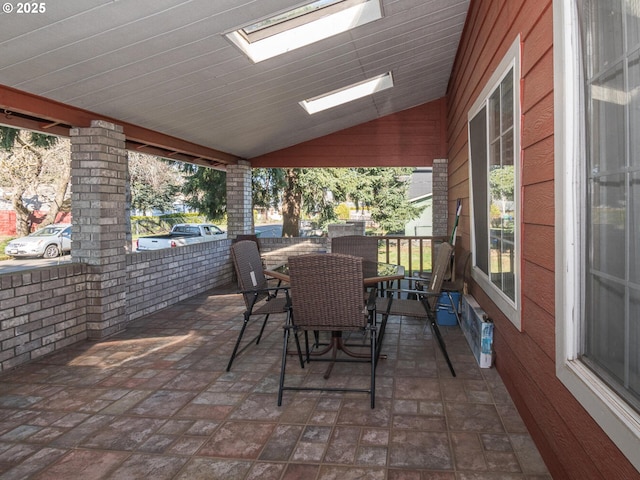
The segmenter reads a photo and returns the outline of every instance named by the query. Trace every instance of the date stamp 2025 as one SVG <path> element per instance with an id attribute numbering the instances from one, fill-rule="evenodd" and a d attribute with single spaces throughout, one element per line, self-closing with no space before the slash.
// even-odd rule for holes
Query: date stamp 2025
<path id="1" fill-rule="evenodd" d="M 46 2 L 5 2 L 2 6 L 2 13 L 9 14 L 13 13 L 18 14 L 41 14 L 46 12 Z"/>

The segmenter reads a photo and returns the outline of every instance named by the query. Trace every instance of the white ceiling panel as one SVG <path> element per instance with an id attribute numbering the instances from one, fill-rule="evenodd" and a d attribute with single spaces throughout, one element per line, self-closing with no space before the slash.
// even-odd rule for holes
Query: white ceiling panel
<path id="1" fill-rule="evenodd" d="M 26 15 L 0 14 L 0 84 L 39 95 L 246 158 L 250 158 L 429 102 L 444 95 L 468 7 L 468 0 L 382 0 L 384 18 L 255 65 L 224 37 L 224 33 L 304 3 L 294 0 L 67 0 L 46 4 L 46 13 Z M 393 71 L 396 87 L 310 117 L 297 102 L 389 71 Z"/>

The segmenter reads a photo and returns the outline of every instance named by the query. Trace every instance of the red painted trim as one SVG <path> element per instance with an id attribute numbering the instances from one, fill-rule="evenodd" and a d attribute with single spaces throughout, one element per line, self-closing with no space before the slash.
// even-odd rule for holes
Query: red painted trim
<path id="1" fill-rule="evenodd" d="M 0 84 L 0 109 L 4 111 L 4 116 L 0 116 L 0 123 L 21 128 L 28 128 L 58 135 L 69 136 L 69 127 L 89 127 L 94 120 L 103 120 L 122 126 L 128 143 L 128 148 L 159 154 L 172 158 L 213 166 L 237 163 L 240 158 L 233 155 L 193 143 L 152 130 L 48 99 L 9 87 Z M 25 115 L 32 118 L 22 118 L 11 113 Z"/>

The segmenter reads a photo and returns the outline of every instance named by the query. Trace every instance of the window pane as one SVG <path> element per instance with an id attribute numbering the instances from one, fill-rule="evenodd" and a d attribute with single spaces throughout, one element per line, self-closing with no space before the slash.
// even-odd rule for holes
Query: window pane
<path id="1" fill-rule="evenodd" d="M 514 151 L 514 146 L 513 129 L 512 129 L 504 133 L 502 140 L 502 166 L 514 165 L 515 158 Z"/>
<path id="2" fill-rule="evenodd" d="M 629 60 L 628 69 L 629 111 L 630 132 L 640 132 L 640 55 L 636 52 Z M 640 168 L 640 135 L 631 135 L 629 139 L 630 157 L 630 165 L 634 165 Z"/>
<path id="3" fill-rule="evenodd" d="M 624 287 L 599 277 L 591 276 L 590 287 L 587 291 L 588 307 L 592 313 L 592 318 L 607 319 L 607 321 L 590 322 L 586 332 L 585 356 L 619 381 L 623 382 L 624 378 L 625 348 L 625 310 Z"/>
<path id="4" fill-rule="evenodd" d="M 640 94 L 640 59 L 637 46 L 640 32 L 639 1 L 624 0 L 624 12 L 622 0 L 585 0 L 577 3 L 582 21 L 583 62 L 589 66 L 585 80 L 586 104 L 589 113 L 585 127 L 585 137 L 591 141 L 584 166 L 584 174 L 589 186 L 585 200 L 587 207 L 583 307 L 584 319 L 582 326 L 583 356 L 586 364 L 635 408 L 640 412 L 640 289 L 640 256 L 636 252 L 640 243 Z"/>
<path id="5" fill-rule="evenodd" d="M 593 185 L 591 212 L 592 244 L 592 268 L 598 271 L 621 279 L 625 278 L 625 267 L 626 261 L 625 248 L 625 180 L 623 174 L 610 176 L 594 178 Z"/>
<path id="6" fill-rule="evenodd" d="M 630 192 L 629 196 L 630 200 L 629 221 L 630 219 L 629 230 L 629 244 L 631 248 L 629 250 L 629 281 L 636 283 L 640 283 L 640 253 L 638 253 L 640 242 L 640 172 L 631 175 L 630 188 Z M 640 324 L 640 316 L 635 316 L 636 322 Z"/>
<path id="7" fill-rule="evenodd" d="M 515 197 L 514 197 L 516 185 L 514 161 L 514 149 L 513 128 L 504 134 L 502 144 L 503 149 L 502 156 L 503 161 L 501 194 L 503 195 L 504 209 L 502 213 L 502 219 L 501 223 L 502 233 L 501 252 L 503 283 L 502 289 L 507 296 L 515 301 L 515 240 L 514 236 L 515 224 Z"/>
<path id="8" fill-rule="evenodd" d="M 632 51 L 636 49 L 640 40 L 640 24 L 637 20 L 640 16 L 640 2 L 634 0 L 630 1 L 625 1 L 627 26 L 627 34 L 628 50 Z"/>
<path id="9" fill-rule="evenodd" d="M 590 6 L 585 8 L 586 14 L 586 19 L 590 24 L 590 32 L 592 36 L 591 49 L 591 56 L 592 68 L 590 75 L 596 74 L 609 66 L 611 62 L 617 61 L 623 53 L 623 42 L 622 37 L 623 33 L 621 0 L 593 0 L 586 3 Z"/>
<path id="10" fill-rule="evenodd" d="M 606 75 L 592 83 L 591 90 L 593 105 L 592 123 L 593 131 L 592 168 L 600 172 L 615 170 L 625 166 L 625 111 L 626 97 L 624 90 L 623 63 L 619 63 Z"/>
<path id="11" fill-rule="evenodd" d="M 501 105 L 502 113 L 501 117 L 502 123 L 502 133 L 512 128 L 514 119 L 513 118 L 513 70 L 511 69 L 507 75 L 506 75 L 501 84 Z"/>
<path id="12" fill-rule="evenodd" d="M 640 399 L 640 290 L 632 289 L 630 293 L 630 311 L 629 316 L 631 320 L 630 324 L 629 341 L 630 358 L 629 373 L 629 387 L 636 397 Z"/>
<path id="13" fill-rule="evenodd" d="M 504 167 L 492 168 L 490 175 L 491 209 L 491 261 L 490 265 L 491 281 L 495 284 L 511 299 L 515 299 L 514 259 L 515 255 L 514 232 L 514 197 L 515 183 L 514 168 L 511 164 Z"/>
<path id="14" fill-rule="evenodd" d="M 490 147 L 490 151 L 489 168 L 499 167 L 502 163 L 501 154 L 502 149 L 501 144 L 501 139 L 499 138 L 492 143 Z"/>
<path id="15" fill-rule="evenodd" d="M 500 90 L 496 89 L 491 96 L 488 103 L 489 107 L 489 141 L 493 143 L 497 139 L 499 138 L 501 132 L 500 119 Z"/>
<path id="16" fill-rule="evenodd" d="M 487 200 L 488 196 L 487 187 L 487 130 L 486 107 L 483 107 L 469 123 L 469 135 L 472 175 L 473 203 L 473 223 L 475 242 L 475 265 L 486 274 L 489 275 L 488 262 L 488 254 L 489 250 L 488 235 Z"/>
<path id="17" fill-rule="evenodd" d="M 282 23 L 307 14 L 328 6 L 338 3 L 344 0 L 319 0 L 285 12 L 278 15 L 275 15 L 262 21 L 246 26 L 243 30 L 248 34 L 255 32 L 268 27 Z"/>

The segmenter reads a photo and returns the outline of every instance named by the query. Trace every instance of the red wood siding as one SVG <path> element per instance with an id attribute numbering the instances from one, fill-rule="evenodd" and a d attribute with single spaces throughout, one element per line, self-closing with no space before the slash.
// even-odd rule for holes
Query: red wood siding
<path id="1" fill-rule="evenodd" d="M 447 151 L 446 138 L 446 98 L 438 100 L 300 144 L 251 159 L 252 167 L 365 167 L 374 165 L 379 166 L 432 166 L 434 158 L 446 158 Z"/>
<path id="2" fill-rule="evenodd" d="M 16 236 L 16 215 L 14 210 L 2 210 L 0 213 L 0 235 L 12 236 Z M 46 216 L 46 212 L 36 211 L 32 213 L 32 219 L 31 230 L 33 231 L 37 230 Z M 71 223 L 71 212 L 59 212 L 56 218 L 56 223 Z"/>
<path id="3" fill-rule="evenodd" d="M 640 475 L 558 379 L 555 373 L 555 284 L 553 116 L 553 27 L 552 0 L 472 0 L 448 90 L 449 111 L 447 120 L 449 169 L 450 219 L 455 207 L 455 198 L 463 198 L 463 213 L 459 228 L 464 248 L 470 247 L 469 190 L 467 123 L 470 108 L 518 34 L 521 39 L 521 106 L 522 254 L 522 331 L 518 331 L 476 284 L 470 284 L 471 292 L 495 322 L 496 366 L 555 479 L 637 479 Z"/>

